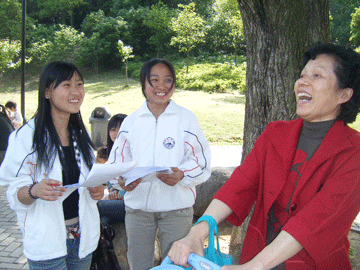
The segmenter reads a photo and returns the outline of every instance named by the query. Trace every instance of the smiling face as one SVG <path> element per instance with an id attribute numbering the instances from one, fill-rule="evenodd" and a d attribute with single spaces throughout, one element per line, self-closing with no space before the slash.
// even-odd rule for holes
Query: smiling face
<path id="1" fill-rule="evenodd" d="M 46 90 L 45 96 L 49 100 L 51 108 L 51 113 L 52 117 L 57 117 L 61 116 L 70 117 L 70 114 L 78 113 L 79 111 L 85 95 L 84 86 L 83 80 L 81 78 L 78 73 L 74 73 L 70 80 L 63 81 L 54 89 L 51 87 Z"/>
<path id="2" fill-rule="evenodd" d="M 154 111 L 160 112 L 160 115 L 164 111 L 169 102 L 170 99 L 174 93 L 175 85 L 172 84 L 174 79 L 170 71 L 166 65 L 161 63 L 154 65 L 151 69 L 149 76 L 149 80 L 145 79 L 145 94 L 148 101 L 148 106 L 150 110 L 154 115 Z"/>
<path id="3" fill-rule="evenodd" d="M 338 82 L 335 72 L 334 72 L 336 63 L 331 56 L 324 54 L 320 54 L 313 60 L 309 60 L 303 70 L 302 70 L 300 78 L 296 82 L 294 88 L 297 104 L 297 109 L 296 111 L 298 116 L 309 122 L 316 122 L 336 119 L 340 112 L 340 105 L 349 100 L 352 94 L 352 89 L 339 89 Z"/>

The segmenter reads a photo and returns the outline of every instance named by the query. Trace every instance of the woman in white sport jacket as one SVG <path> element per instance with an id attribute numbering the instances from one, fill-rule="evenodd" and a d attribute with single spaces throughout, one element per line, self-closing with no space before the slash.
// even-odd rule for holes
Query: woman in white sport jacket
<path id="1" fill-rule="evenodd" d="M 210 148 L 194 114 L 190 111 L 178 105 L 170 99 L 175 89 L 176 78 L 174 69 L 171 63 L 162 59 L 153 59 L 144 64 L 141 71 L 140 78 L 143 93 L 146 100 L 140 108 L 125 119 L 122 125 L 109 157 L 108 163 L 122 163 L 132 160 L 136 162 L 136 167 L 159 166 L 165 166 L 171 168 L 172 174 L 161 173 L 139 179 L 127 186 L 119 180 L 120 184 L 127 191 L 124 198 L 126 209 L 125 223 L 128 240 L 128 259 L 131 270 L 142 270 L 152 268 L 154 264 L 154 245 L 157 229 L 159 234 L 162 258 L 166 256 L 173 242 L 181 238 L 188 233 L 192 224 L 193 214 L 193 208 L 196 198 L 195 186 L 207 180 L 211 174 L 210 161 Z"/>
<path id="2" fill-rule="evenodd" d="M 103 186 L 92 188 L 79 188 L 66 198 L 62 196 L 66 190 L 63 185 L 84 182 L 91 167 L 94 162 L 93 145 L 86 131 L 80 115 L 80 107 L 85 96 L 83 78 L 75 65 L 65 61 L 55 61 L 46 66 L 41 75 L 39 85 L 39 105 L 35 116 L 21 128 L 10 135 L 8 148 L 0 170 L 0 184 L 8 186 L 7 197 L 11 207 L 16 211 L 20 228 L 23 234 L 24 253 L 28 260 L 30 269 L 89 269 L 93 252 L 97 246 L 100 233 L 99 216 L 96 203 L 103 195 Z"/>

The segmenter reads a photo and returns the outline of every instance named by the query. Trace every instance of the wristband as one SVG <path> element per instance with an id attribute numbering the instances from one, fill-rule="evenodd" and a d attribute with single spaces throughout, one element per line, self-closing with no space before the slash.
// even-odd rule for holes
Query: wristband
<path id="1" fill-rule="evenodd" d="M 29 197 L 35 200 L 39 198 L 39 197 L 32 195 L 31 191 L 34 186 L 36 183 L 35 182 L 29 186 L 28 193 Z"/>

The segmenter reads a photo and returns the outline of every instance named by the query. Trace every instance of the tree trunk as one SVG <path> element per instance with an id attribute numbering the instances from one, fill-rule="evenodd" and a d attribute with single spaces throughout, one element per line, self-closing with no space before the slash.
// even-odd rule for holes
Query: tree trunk
<path id="1" fill-rule="evenodd" d="M 268 123 L 275 120 L 287 120 L 295 118 L 295 97 L 293 93 L 293 86 L 300 73 L 303 53 L 317 42 L 329 42 L 329 5 L 328 0 L 238 0 L 244 27 L 244 31 L 247 47 L 247 82 L 245 116 L 243 155 L 242 160 L 250 152 L 257 138 L 263 131 Z M 247 219 L 241 227 L 233 229 L 230 251 L 234 251 L 236 244 L 238 249 L 242 245 L 249 219 Z"/>

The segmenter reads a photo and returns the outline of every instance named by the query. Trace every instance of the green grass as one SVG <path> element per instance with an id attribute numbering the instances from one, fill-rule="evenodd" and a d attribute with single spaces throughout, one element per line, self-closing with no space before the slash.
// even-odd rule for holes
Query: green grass
<path id="1" fill-rule="evenodd" d="M 244 120 L 245 100 L 243 95 L 235 93 L 208 93 L 201 91 L 189 91 L 177 89 L 172 99 L 178 104 L 189 109 L 195 113 L 204 132 L 211 145 L 238 145 L 242 144 L 242 139 Z M 86 126 L 90 133 L 91 127 L 89 121 L 91 114 L 95 107 L 100 106 L 106 107 L 112 114 L 121 113 L 129 114 L 139 108 L 144 100 L 140 87 L 140 83 L 136 80 L 129 79 L 127 86 L 124 76 L 116 72 L 109 72 L 97 75 L 89 74 L 84 73 L 86 94 L 84 102 L 81 108 L 81 112 Z M 11 99 L 17 102 L 20 110 L 21 99 L 20 88 L 20 77 L 13 76 L 13 78 L 1 78 L 0 81 L 2 88 L 0 95 L 0 103 L 5 104 L 7 100 Z M 25 103 L 25 113 L 27 120 L 32 117 L 37 107 L 37 96 L 38 80 L 36 76 L 27 76 L 26 84 Z"/>
<path id="2" fill-rule="evenodd" d="M 245 96 L 237 93 L 211 93 L 200 91 L 189 91 L 180 89 L 176 89 L 173 100 L 182 106 L 189 109 L 195 113 L 204 132 L 211 145 L 242 145 L 242 140 L 244 123 L 245 101 Z M 109 72 L 96 75 L 84 73 L 86 95 L 81 110 L 84 122 L 89 132 L 91 131 L 91 126 L 89 121 L 92 111 L 98 106 L 104 106 L 113 114 L 120 113 L 124 113 L 128 114 L 140 107 L 144 100 L 138 80 L 129 79 L 127 86 L 124 76 L 116 72 Z M 19 108 L 21 103 L 20 84 L 20 76 L 12 75 L 11 78 L 7 77 L 0 78 L 1 91 L 0 94 L 0 104 L 4 104 L 10 99 L 17 101 Z M 26 118 L 29 119 L 33 116 L 37 107 L 37 98 L 38 76 L 32 76 L 28 75 L 26 80 L 25 111 Z M 351 126 L 360 132 L 360 116 Z"/>

